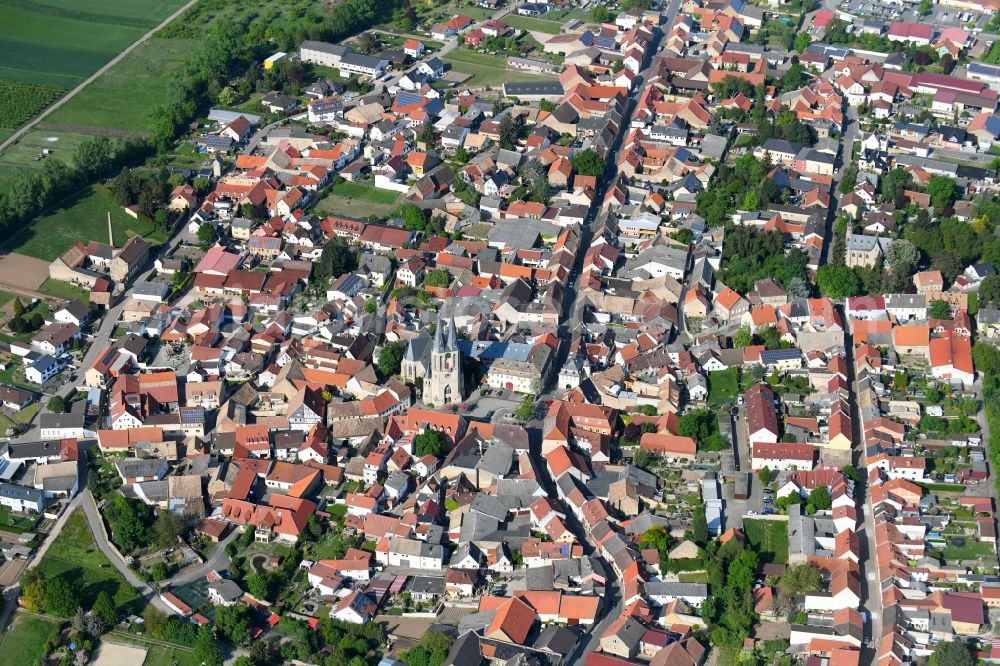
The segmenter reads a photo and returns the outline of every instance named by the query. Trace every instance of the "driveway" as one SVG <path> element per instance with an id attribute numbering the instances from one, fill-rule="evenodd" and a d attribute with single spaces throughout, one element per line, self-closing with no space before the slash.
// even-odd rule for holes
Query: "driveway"
<path id="1" fill-rule="evenodd" d="M 236 538 L 241 532 L 233 528 L 225 539 L 216 544 L 204 563 L 186 568 L 166 582 L 170 587 L 186 585 L 202 579 L 211 571 L 221 571 L 229 568 L 230 560 L 225 547 Z"/>

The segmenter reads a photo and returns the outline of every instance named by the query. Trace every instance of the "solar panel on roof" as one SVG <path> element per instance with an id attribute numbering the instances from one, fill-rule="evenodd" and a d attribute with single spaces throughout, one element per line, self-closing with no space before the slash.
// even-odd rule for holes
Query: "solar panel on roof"
<path id="1" fill-rule="evenodd" d="M 968 71 L 974 73 L 979 73 L 992 75 L 996 75 L 1000 74 L 1000 66 L 998 66 L 977 62 L 973 62 L 968 65 Z"/>
<path id="2" fill-rule="evenodd" d="M 397 101 L 400 106 L 407 106 L 421 102 L 423 99 L 422 95 L 408 92 L 402 92 L 397 95 Z"/>

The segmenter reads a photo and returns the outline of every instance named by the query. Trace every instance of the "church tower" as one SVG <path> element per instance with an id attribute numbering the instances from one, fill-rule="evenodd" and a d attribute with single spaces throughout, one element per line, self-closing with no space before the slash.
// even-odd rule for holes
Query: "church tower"
<path id="1" fill-rule="evenodd" d="M 461 353 L 458 346 L 456 328 L 453 317 L 448 326 L 447 337 L 445 338 L 443 317 L 439 319 L 435 332 L 431 354 L 429 375 L 425 381 L 424 402 L 438 406 L 460 402 L 463 396 L 462 385 L 462 372 Z"/>

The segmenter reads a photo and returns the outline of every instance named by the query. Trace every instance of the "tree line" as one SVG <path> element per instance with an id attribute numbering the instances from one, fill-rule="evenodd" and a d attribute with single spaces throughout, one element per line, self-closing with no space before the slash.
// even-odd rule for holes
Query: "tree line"
<path id="1" fill-rule="evenodd" d="M 14 233 L 41 212 L 89 183 L 107 176 L 124 167 L 141 163 L 152 153 L 152 146 L 145 139 L 128 139 L 112 140 L 106 137 L 93 137 L 85 140 L 76 147 L 69 163 L 53 157 L 46 158 L 40 170 L 25 169 L 20 171 L 7 187 L 0 194 L 0 232 L 6 235 Z"/>

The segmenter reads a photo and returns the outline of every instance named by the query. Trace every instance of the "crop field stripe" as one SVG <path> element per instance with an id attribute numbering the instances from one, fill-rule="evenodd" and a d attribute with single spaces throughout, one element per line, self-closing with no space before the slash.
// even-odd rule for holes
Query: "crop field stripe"
<path id="1" fill-rule="evenodd" d="M 75 83 L 80 81 L 81 77 L 76 75 L 64 74 L 60 74 L 39 69 L 33 69 L 0 65 L 0 72 L 7 71 L 25 74 L 43 76 L 47 78 L 58 77 L 66 79 L 70 82 Z M 16 80 L 24 80 L 20 78 Z"/>
<path id="2" fill-rule="evenodd" d="M 117 16 L 81 11 L 74 9 L 53 6 L 31 0 L 0 0 L 0 4 L 22 9 L 38 14 L 42 14 L 56 17 L 101 24 L 105 24 L 148 29 L 155 27 L 159 22 L 155 20 L 133 17 Z"/>

